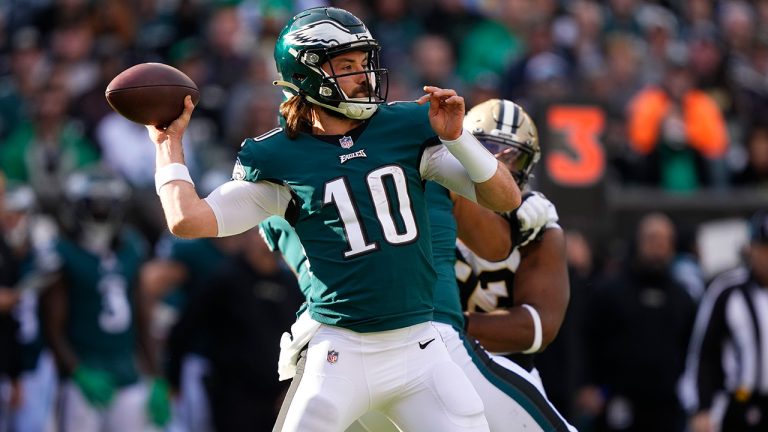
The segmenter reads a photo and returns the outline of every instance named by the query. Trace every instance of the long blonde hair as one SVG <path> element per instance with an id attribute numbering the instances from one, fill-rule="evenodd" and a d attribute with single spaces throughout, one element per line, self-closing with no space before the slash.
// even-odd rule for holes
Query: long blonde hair
<path id="1" fill-rule="evenodd" d="M 295 139 L 299 132 L 311 133 L 312 129 L 311 119 L 312 105 L 299 95 L 295 95 L 280 104 L 280 113 L 285 120 L 285 129 L 286 133 L 290 139 Z"/>

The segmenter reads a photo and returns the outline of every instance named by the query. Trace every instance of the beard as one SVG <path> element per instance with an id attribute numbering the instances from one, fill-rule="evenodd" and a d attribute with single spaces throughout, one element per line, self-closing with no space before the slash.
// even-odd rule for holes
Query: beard
<path id="1" fill-rule="evenodd" d="M 363 82 L 352 89 L 351 91 L 347 92 L 342 91 L 342 93 L 350 99 L 362 98 L 369 99 L 375 97 L 374 85 L 375 83 L 368 78 Z M 339 90 L 341 87 L 339 84 Z"/>

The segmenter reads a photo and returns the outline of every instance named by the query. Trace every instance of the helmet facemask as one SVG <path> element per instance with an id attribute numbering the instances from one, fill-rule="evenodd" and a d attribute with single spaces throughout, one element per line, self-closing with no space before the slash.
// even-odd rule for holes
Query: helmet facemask
<path id="1" fill-rule="evenodd" d="M 524 187 L 532 176 L 533 169 L 538 158 L 538 154 L 532 149 L 530 145 L 525 145 L 508 138 L 491 135 L 486 135 L 482 136 L 477 136 L 478 140 L 504 165 L 509 169 L 519 187 Z"/>

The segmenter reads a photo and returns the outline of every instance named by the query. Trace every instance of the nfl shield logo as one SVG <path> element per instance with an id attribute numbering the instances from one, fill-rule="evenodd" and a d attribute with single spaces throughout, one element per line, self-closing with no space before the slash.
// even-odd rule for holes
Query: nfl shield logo
<path id="1" fill-rule="evenodd" d="M 327 355 L 327 359 L 328 363 L 333 364 L 335 364 L 338 360 L 338 352 L 334 350 L 330 350 Z"/>
<path id="2" fill-rule="evenodd" d="M 346 149 L 351 148 L 354 144 L 354 143 L 351 137 L 347 136 L 343 136 L 343 137 L 339 139 L 339 140 L 341 147 Z"/>

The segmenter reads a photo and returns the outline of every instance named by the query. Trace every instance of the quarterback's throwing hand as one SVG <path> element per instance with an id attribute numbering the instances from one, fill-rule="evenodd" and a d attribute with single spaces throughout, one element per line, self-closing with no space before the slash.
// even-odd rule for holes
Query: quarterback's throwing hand
<path id="1" fill-rule="evenodd" d="M 457 139 L 462 134 L 465 110 L 465 106 L 463 97 L 457 95 L 456 91 L 451 89 L 443 89 L 432 86 L 424 86 L 423 90 L 427 93 L 415 101 L 420 105 L 430 101 L 429 117 L 430 123 L 433 129 L 442 140 L 451 141 Z"/>
<path id="2" fill-rule="evenodd" d="M 184 100 L 184 109 L 181 115 L 166 128 L 162 129 L 155 126 L 149 125 L 146 126 L 149 133 L 150 137 L 154 143 L 159 145 L 168 140 L 176 140 L 180 141 L 187 127 L 191 117 L 192 112 L 195 106 L 190 96 L 186 96 Z"/>

